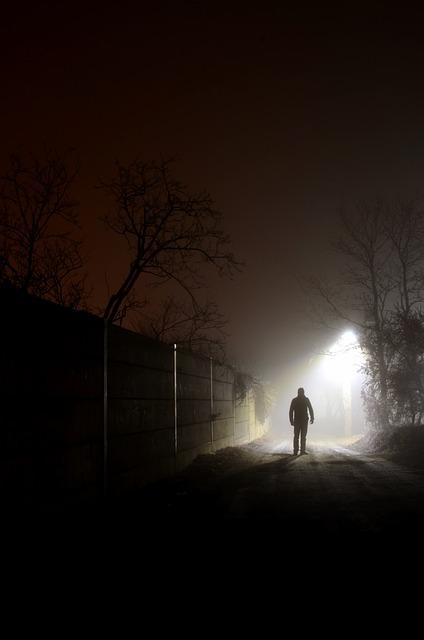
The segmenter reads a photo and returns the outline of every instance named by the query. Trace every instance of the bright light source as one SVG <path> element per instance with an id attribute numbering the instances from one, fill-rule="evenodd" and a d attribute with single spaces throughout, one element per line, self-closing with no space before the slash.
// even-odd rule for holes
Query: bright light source
<path id="1" fill-rule="evenodd" d="M 353 331 L 347 329 L 332 346 L 324 357 L 324 368 L 327 375 L 330 379 L 341 386 L 342 399 L 344 411 L 344 431 L 346 436 L 350 436 L 352 431 L 352 380 L 359 372 L 364 359 L 357 337 Z"/>
<path id="2" fill-rule="evenodd" d="M 358 340 L 356 334 L 351 330 L 346 330 L 339 339 L 338 342 L 340 345 L 349 346 L 355 345 L 355 347 L 358 343 Z"/>
<path id="3" fill-rule="evenodd" d="M 363 362 L 363 355 L 360 348 L 356 334 L 353 331 L 349 330 L 344 332 L 332 346 L 324 357 L 324 364 L 325 370 L 328 376 L 335 380 L 349 379 L 358 372 Z"/>

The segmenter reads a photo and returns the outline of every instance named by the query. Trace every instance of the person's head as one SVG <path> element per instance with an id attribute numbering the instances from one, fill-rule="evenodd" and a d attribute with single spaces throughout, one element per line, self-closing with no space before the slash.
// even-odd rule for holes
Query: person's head
<path id="1" fill-rule="evenodd" d="M 298 389 L 298 397 L 304 397 L 305 395 L 304 387 L 303 389 L 302 387 Z"/>

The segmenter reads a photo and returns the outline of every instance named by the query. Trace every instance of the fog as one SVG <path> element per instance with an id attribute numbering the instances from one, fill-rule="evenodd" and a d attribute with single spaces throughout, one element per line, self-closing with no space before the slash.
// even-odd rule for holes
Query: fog
<path id="1" fill-rule="evenodd" d="M 297 388 L 303 387 L 312 404 L 315 415 L 314 424 L 309 427 L 308 438 L 320 441 L 331 439 L 349 439 L 364 432 L 365 418 L 361 395 L 361 389 L 364 382 L 364 375 L 361 370 L 363 363 L 363 357 L 353 332 L 346 330 L 325 352 L 303 359 L 282 369 L 280 378 L 275 380 L 274 391 L 274 405 L 271 416 L 271 433 L 276 439 L 291 437 L 292 431 L 289 421 L 289 409 L 292 398 L 297 395 Z"/>

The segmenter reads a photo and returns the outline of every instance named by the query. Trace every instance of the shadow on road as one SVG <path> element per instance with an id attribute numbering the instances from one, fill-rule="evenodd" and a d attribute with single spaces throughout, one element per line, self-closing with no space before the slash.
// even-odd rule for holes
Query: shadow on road
<path id="1" fill-rule="evenodd" d="M 424 530 L 424 482 L 421 476 L 382 459 L 339 447 L 334 448 L 313 446 L 308 456 L 293 456 L 280 445 L 265 440 L 241 447 L 225 449 L 211 455 L 201 456 L 186 470 L 175 478 L 152 485 L 126 499 L 111 505 L 111 515 L 142 519 L 146 522 L 176 521 L 180 523 L 198 521 L 218 522 L 227 519 L 271 520 L 277 522 L 281 534 L 286 538 L 334 539 L 354 535 L 409 535 Z"/>

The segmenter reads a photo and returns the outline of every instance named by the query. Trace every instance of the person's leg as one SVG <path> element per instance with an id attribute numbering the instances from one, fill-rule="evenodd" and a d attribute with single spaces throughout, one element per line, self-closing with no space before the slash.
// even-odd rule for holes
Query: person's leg
<path id="1" fill-rule="evenodd" d="M 300 425 L 295 423 L 294 428 L 293 447 L 293 453 L 296 455 L 298 453 L 299 447 L 299 443 Z"/>
<path id="2" fill-rule="evenodd" d="M 300 431 L 301 437 L 301 453 L 305 453 L 306 451 L 306 439 L 308 427 L 308 423 L 306 423 L 301 425 Z"/>

